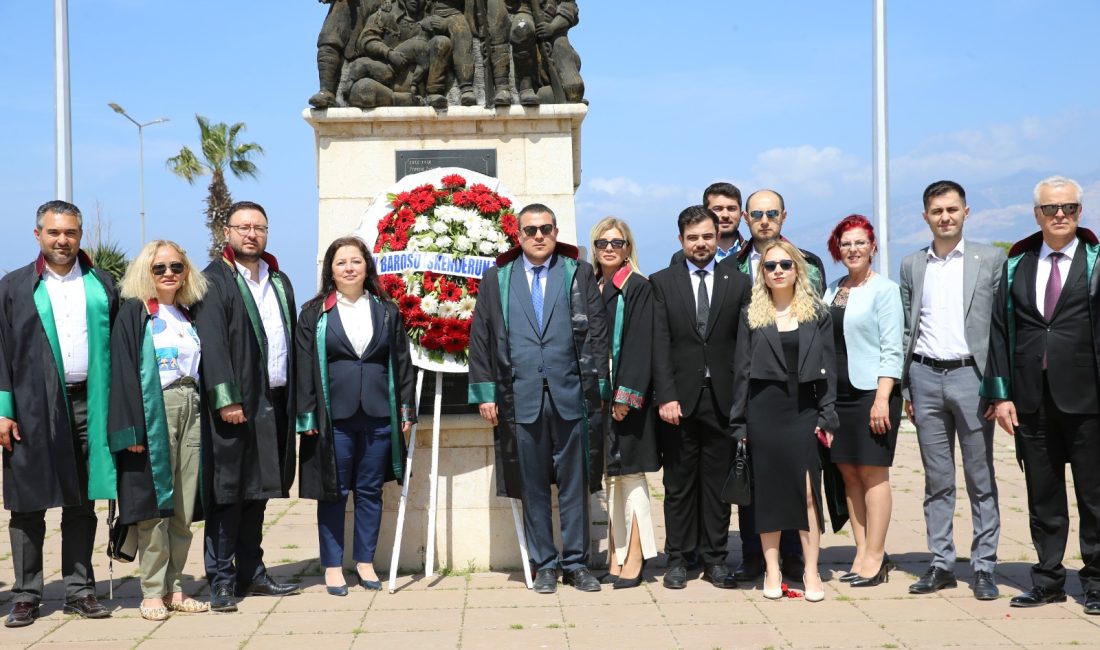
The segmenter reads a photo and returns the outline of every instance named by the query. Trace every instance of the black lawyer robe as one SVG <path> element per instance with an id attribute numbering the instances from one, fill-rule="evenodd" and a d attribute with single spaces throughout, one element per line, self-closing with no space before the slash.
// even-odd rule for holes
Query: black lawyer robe
<path id="1" fill-rule="evenodd" d="M 0 401 L 8 406 L 0 408 L 0 414 L 14 415 L 23 440 L 14 443 L 13 452 L 3 451 L 4 508 L 16 512 L 31 512 L 56 507 L 80 505 L 87 493 L 89 468 L 77 457 L 65 387 L 61 381 L 53 352 L 34 298 L 42 277 L 44 262 L 40 255 L 38 260 L 0 278 Z M 112 279 L 105 273 L 91 267 L 90 259 L 81 251 L 79 261 L 85 274 L 93 272 L 107 294 L 109 319 L 113 321 L 118 309 L 118 295 Z M 104 438 L 102 453 L 109 456 Z M 94 405 L 89 400 L 89 421 Z M 91 468 L 102 477 L 99 468 Z"/>
<path id="2" fill-rule="evenodd" d="M 233 261 L 231 249 L 227 246 L 224 258 L 209 263 L 204 271 L 208 284 L 208 292 L 192 312 L 203 349 L 201 371 L 206 392 L 205 416 L 210 419 L 203 431 L 202 489 L 205 506 L 288 496 L 295 472 L 295 440 L 292 434 L 295 410 L 293 385 L 295 366 L 292 341 L 296 318 L 293 289 L 288 278 L 279 270 L 275 258 L 265 253 L 263 258 L 268 264 L 272 283 L 279 282 L 285 289 L 285 303 L 281 305 L 288 358 L 286 430 L 278 430 L 266 363 L 266 339 L 250 292 L 238 284 L 238 271 Z M 238 425 L 225 422 L 219 415 L 219 409 L 234 403 L 242 403 L 246 422 Z M 253 324 L 254 316 L 262 338 L 258 337 Z"/>

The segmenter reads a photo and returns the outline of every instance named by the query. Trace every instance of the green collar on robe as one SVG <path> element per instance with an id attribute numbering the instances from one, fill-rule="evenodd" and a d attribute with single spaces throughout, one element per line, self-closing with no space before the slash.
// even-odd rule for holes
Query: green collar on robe
<path id="1" fill-rule="evenodd" d="M 268 354 L 268 343 L 266 333 L 253 296 L 242 275 L 237 268 L 232 249 L 227 245 L 224 251 L 223 260 L 231 269 L 244 302 L 252 329 L 265 362 L 265 370 Z M 265 252 L 261 257 L 269 266 L 269 280 L 275 292 L 279 304 L 288 345 L 292 344 L 290 328 L 291 319 L 286 294 L 286 289 L 275 258 Z"/>
<path id="2" fill-rule="evenodd" d="M 172 510 L 174 485 L 171 463 L 171 448 L 159 368 L 153 340 L 153 321 L 159 310 L 159 304 L 153 299 L 146 303 L 149 316 L 145 320 L 140 363 L 140 377 L 146 436 L 145 442 L 149 453 L 151 471 L 158 507 L 162 511 Z"/>

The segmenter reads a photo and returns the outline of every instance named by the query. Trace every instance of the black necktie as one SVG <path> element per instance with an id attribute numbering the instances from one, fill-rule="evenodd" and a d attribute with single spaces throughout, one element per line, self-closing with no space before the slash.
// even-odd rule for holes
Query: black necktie
<path id="1" fill-rule="evenodd" d="M 694 272 L 700 279 L 697 295 L 697 328 L 701 336 L 705 337 L 710 307 L 708 292 L 705 282 L 707 271 L 701 269 Z"/>

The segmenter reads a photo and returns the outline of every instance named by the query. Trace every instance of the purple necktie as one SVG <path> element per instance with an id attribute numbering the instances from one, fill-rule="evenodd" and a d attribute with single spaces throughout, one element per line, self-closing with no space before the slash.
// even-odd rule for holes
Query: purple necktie
<path id="1" fill-rule="evenodd" d="M 1061 294 L 1062 288 L 1061 274 L 1058 261 L 1064 255 L 1059 252 L 1054 252 L 1049 255 L 1051 263 L 1051 269 L 1045 289 L 1044 302 L 1044 309 L 1043 313 L 1046 320 L 1050 322 Z"/>

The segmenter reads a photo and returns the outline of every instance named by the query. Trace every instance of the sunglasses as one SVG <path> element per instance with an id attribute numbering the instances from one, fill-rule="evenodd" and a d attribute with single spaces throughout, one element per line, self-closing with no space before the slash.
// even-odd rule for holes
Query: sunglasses
<path id="1" fill-rule="evenodd" d="M 181 275 L 185 270 L 185 265 L 181 262 L 173 262 L 169 264 L 159 263 L 152 265 L 151 271 L 154 276 L 163 276 L 169 270 L 175 275 Z"/>
<path id="2" fill-rule="evenodd" d="M 770 261 L 763 262 L 763 266 L 767 272 L 774 272 L 778 267 L 785 271 L 790 271 L 794 266 L 793 260 L 785 259 L 786 260 Z"/>
<path id="3" fill-rule="evenodd" d="M 623 239 L 598 239 L 593 242 L 596 249 L 601 250 L 606 249 L 610 244 L 610 247 L 616 250 L 622 249 L 627 243 L 627 241 Z"/>
<path id="4" fill-rule="evenodd" d="M 540 226 L 529 225 L 522 229 L 525 235 L 529 237 L 533 237 L 540 232 L 545 236 L 549 236 L 554 231 L 555 227 L 553 224 L 544 224 Z"/>
<path id="5" fill-rule="evenodd" d="M 780 214 L 780 210 L 770 209 L 772 210 L 762 211 L 758 210 L 749 212 L 748 214 L 751 220 L 758 221 L 766 217 L 772 220 L 776 220 Z"/>
<path id="6" fill-rule="evenodd" d="M 1060 209 L 1065 215 L 1071 217 L 1077 214 L 1080 209 L 1080 203 L 1066 203 L 1064 204 L 1046 204 L 1038 206 L 1039 209 L 1044 216 L 1051 217 L 1056 215 Z"/>

